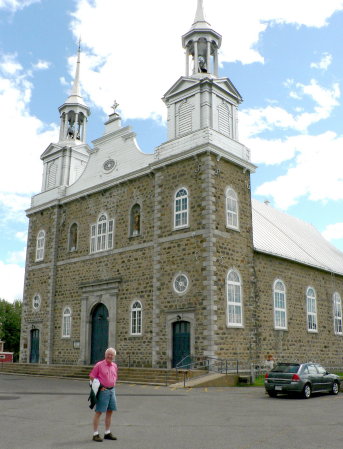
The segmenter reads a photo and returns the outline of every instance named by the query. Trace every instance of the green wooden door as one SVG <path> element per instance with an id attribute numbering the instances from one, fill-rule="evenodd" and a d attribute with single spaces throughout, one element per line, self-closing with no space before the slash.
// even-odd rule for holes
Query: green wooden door
<path id="1" fill-rule="evenodd" d="M 108 329 L 109 331 L 108 311 L 107 307 L 103 304 L 98 304 L 95 308 L 92 315 L 92 327 L 91 350 L 91 363 L 93 364 L 103 359 L 104 359 L 104 354 L 108 346 Z"/>
<path id="2" fill-rule="evenodd" d="M 190 323 L 186 321 L 178 321 L 173 323 L 173 353 L 172 366 L 174 367 L 181 362 L 183 368 L 187 367 L 187 364 L 190 364 L 191 360 L 190 355 Z"/>
<path id="3" fill-rule="evenodd" d="M 32 329 L 30 335 L 30 363 L 39 363 L 39 329 Z"/>

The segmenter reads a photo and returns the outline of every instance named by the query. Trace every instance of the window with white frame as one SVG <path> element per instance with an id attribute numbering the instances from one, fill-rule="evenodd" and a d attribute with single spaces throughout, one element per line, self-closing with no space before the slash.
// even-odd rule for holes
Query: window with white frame
<path id="1" fill-rule="evenodd" d="M 232 269 L 228 272 L 227 279 L 227 326 L 232 327 L 243 327 L 243 317 L 242 294 L 242 288 L 240 276 L 237 271 Z"/>
<path id="2" fill-rule="evenodd" d="M 62 337 L 65 338 L 70 338 L 71 336 L 71 323 L 72 315 L 70 307 L 66 307 L 63 311 L 62 322 Z"/>
<path id="3" fill-rule="evenodd" d="M 142 333 L 142 305 L 140 301 L 136 301 L 132 304 L 131 309 L 131 335 L 141 335 Z"/>
<path id="4" fill-rule="evenodd" d="M 235 229 L 239 229 L 238 201 L 238 197 L 235 191 L 230 187 L 226 189 L 226 223 L 227 227 Z"/>
<path id="5" fill-rule="evenodd" d="M 36 261 L 41 261 L 44 259 L 45 243 L 45 232 L 44 230 L 40 230 L 38 233 L 37 237 L 36 246 Z"/>
<path id="6" fill-rule="evenodd" d="M 342 335 L 342 303 L 341 298 L 338 292 L 335 292 L 333 296 L 333 305 L 334 325 L 334 330 L 335 334 L 340 335 Z"/>
<path id="7" fill-rule="evenodd" d="M 101 214 L 96 224 L 91 225 L 90 251 L 92 253 L 108 250 L 113 248 L 114 224 L 114 219 L 108 220 L 108 219 L 106 214 Z"/>
<path id="8" fill-rule="evenodd" d="M 274 321 L 275 329 L 287 329 L 287 322 L 286 299 L 286 291 L 284 283 L 280 280 L 276 280 L 274 284 L 273 294 L 274 298 Z"/>
<path id="9" fill-rule="evenodd" d="M 177 228 L 188 226 L 188 212 L 189 208 L 188 193 L 187 189 L 182 188 L 177 191 L 175 195 L 174 210 L 174 227 Z"/>
<path id="10" fill-rule="evenodd" d="M 312 287 L 308 287 L 306 294 L 307 316 L 307 326 L 308 332 L 317 332 L 317 314 L 316 295 L 315 291 Z"/>

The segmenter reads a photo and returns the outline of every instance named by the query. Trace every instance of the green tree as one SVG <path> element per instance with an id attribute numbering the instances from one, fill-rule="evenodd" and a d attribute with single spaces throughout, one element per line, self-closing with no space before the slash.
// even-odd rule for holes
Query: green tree
<path id="1" fill-rule="evenodd" d="M 5 342 L 5 352 L 14 352 L 14 360 L 18 360 L 19 355 L 20 343 L 21 312 L 22 310 L 22 301 L 17 300 L 12 303 L 8 302 L 4 299 L 0 299 L 0 339 Z"/>

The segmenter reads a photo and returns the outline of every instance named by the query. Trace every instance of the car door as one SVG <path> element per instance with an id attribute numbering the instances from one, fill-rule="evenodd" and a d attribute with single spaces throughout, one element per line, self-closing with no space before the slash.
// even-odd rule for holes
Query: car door
<path id="1" fill-rule="evenodd" d="M 320 388 L 321 390 L 325 390 L 329 391 L 331 388 L 332 383 L 332 379 L 330 377 L 327 373 L 327 371 L 325 368 L 318 364 L 314 365 L 316 366 L 319 376 Z"/>
<path id="2" fill-rule="evenodd" d="M 307 369 L 308 367 L 308 378 L 310 381 L 312 385 L 312 391 L 314 392 L 322 389 L 322 385 L 320 379 L 320 377 L 315 365 L 313 364 L 308 364 Z"/>

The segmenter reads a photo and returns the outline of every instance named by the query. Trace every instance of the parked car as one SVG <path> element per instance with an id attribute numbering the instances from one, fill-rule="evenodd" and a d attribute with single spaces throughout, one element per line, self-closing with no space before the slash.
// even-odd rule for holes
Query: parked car
<path id="1" fill-rule="evenodd" d="M 265 375 L 265 389 L 270 397 L 275 397 L 279 394 L 288 394 L 297 393 L 301 395 L 306 399 L 310 398 L 312 393 L 319 392 L 328 392 L 334 395 L 338 394 L 340 387 L 340 378 L 334 374 L 330 374 L 327 370 L 317 363 L 278 363 L 274 368 Z"/>

